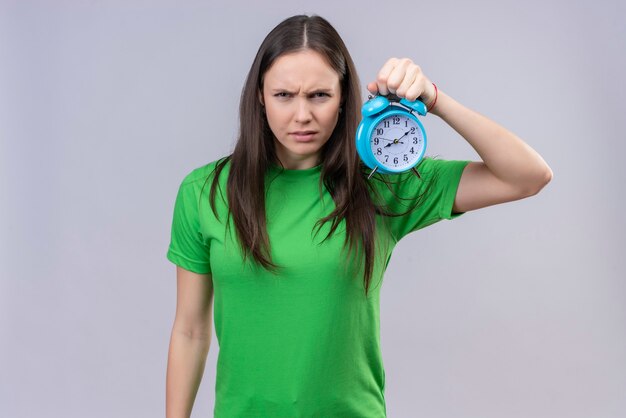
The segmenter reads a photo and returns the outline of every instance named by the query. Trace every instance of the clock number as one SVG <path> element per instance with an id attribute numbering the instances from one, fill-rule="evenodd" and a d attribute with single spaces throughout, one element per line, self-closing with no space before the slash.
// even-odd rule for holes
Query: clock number
<path id="1" fill-rule="evenodd" d="M 382 150 L 381 148 L 377 148 L 377 155 L 381 155 L 382 154 Z"/>
<path id="2" fill-rule="evenodd" d="M 418 143 L 418 138 L 416 137 L 413 138 L 413 143 L 416 144 Z"/>
<path id="3" fill-rule="evenodd" d="M 385 120 L 384 123 L 384 128 L 388 128 L 390 125 L 388 120 Z"/>
<path id="4" fill-rule="evenodd" d="M 410 131 L 410 134 L 415 134 L 415 127 L 412 127 Z"/>
<path id="5" fill-rule="evenodd" d="M 377 137 L 375 137 L 373 142 L 374 142 L 375 145 L 378 145 L 379 143 L 379 138 Z"/>
<path id="6" fill-rule="evenodd" d="M 412 147 L 411 146 L 410 153 L 415 154 L 414 148 Z"/>
<path id="7" fill-rule="evenodd" d="M 376 135 L 383 135 L 383 131 L 384 132 L 382 128 L 377 128 L 376 131 Z"/>
<path id="8" fill-rule="evenodd" d="M 389 162 L 388 161 L 389 156 L 387 153 L 385 156 L 385 163 Z"/>
<path id="9" fill-rule="evenodd" d="M 405 153 L 404 156 L 404 158 L 403 158 L 405 162 L 406 162 L 410 161 L 408 159 L 408 157 Z"/>
<path id="10" fill-rule="evenodd" d="M 395 165 L 396 164 L 397 166 L 398 162 L 398 158 L 396 156 L 393 161 Z"/>
<path id="11" fill-rule="evenodd" d="M 400 123 L 400 117 L 393 117 L 393 124 L 395 125 L 399 125 Z"/>

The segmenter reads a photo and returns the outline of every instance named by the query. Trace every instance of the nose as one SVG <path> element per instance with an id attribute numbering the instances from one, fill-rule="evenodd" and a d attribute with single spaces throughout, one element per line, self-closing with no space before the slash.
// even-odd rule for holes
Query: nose
<path id="1" fill-rule="evenodd" d="M 300 98 L 297 102 L 296 114 L 295 116 L 296 122 L 301 123 L 305 123 L 311 120 L 312 116 L 311 110 L 309 106 L 308 100 L 305 98 Z"/>

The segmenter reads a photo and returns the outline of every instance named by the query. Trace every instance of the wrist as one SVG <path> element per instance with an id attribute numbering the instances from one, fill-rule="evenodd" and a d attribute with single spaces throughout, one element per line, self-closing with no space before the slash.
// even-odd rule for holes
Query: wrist
<path id="1" fill-rule="evenodd" d="M 434 113 L 433 110 L 434 110 L 438 100 L 438 95 L 439 95 L 437 86 L 433 83 L 431 81 L 433 93 L 431 95 L 431 99 L 426 103 L 425 104 L 429 113 Z"/>
<path id="2" fill-rule="evenodd" d="M 455 112 L 457 110 L 456 107 L 459 104 L 455 100 L 443 91 L 439 89 L 438 95 L 438 99 L 436 104 L 429 113 L 435 115 L 443 120 L 447 122 L 451 112 Z"/>

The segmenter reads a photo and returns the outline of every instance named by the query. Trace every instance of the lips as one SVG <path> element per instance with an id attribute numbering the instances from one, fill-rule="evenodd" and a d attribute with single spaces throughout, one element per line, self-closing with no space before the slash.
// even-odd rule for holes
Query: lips
<path id="1" fill-rule="evenodd" d="M 295 131 L 297 132 L 292 132 L 291 135 L 294 136 L 297 141 L 302 142 L 307 142 L 312 140 L 317 133 L 316 131 Z"/>

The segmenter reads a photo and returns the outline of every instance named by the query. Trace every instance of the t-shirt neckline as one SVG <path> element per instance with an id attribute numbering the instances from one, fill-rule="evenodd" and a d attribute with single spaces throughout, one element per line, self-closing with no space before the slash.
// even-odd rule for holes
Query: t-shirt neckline
<path id="1" fill-rule="evenodd" d="M 321 172 L 322 163 L 310 168 L 304 169 L 289 169 L 283 168 L 274 163 L 270 163 L 270 170 L 283 176 L 291 178 L 299 178 L 312 176 L 316 175 Z"/>

